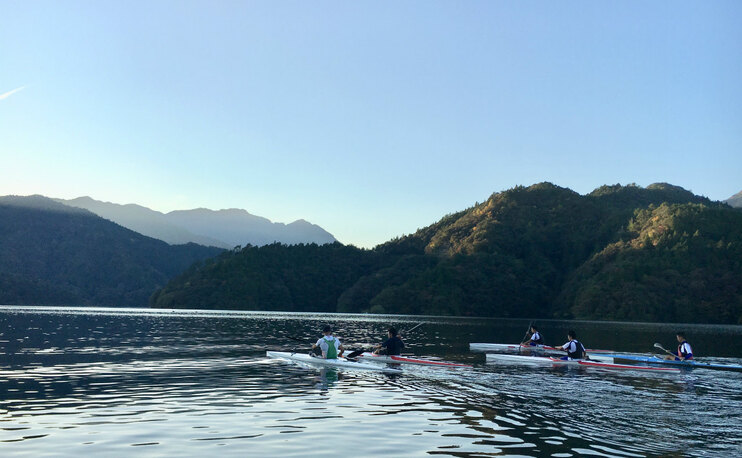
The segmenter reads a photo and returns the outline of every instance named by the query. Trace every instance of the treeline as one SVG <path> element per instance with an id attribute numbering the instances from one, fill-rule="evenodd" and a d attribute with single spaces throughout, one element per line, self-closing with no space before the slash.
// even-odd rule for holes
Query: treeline
<path id="1" fill-rule="evenodd" d="M 191 267 L 152 297 L 151 306 L 164 307 L 428 314 L 472 316 L 608 319 L 742 323 L 742 274 L 740 246 L 742 213 L 722 203 L 715 203 L 673 185 L 627 186 L 604 186 L 585 196 L 548 182 L 494 194 L 487 201 L 446 217 L 432 225 L 368 250 L 336 244 L 318 245 L 247 247 Z"/>

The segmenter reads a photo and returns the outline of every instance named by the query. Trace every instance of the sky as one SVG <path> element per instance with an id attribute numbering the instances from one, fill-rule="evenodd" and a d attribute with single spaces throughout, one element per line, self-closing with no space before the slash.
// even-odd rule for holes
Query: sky
<path id="1" fill-rule="evenodd" d="M 511 187 L 547 181 L 585 194 L 604 184 L 667 182 L 720 201 L 742 190 L 742 1 L 732 1 L 392 1 L 32 1 L 1 1 L 0 6 L 0 195 L 43 195 L 60 198 L 88 197 L 121 204 L 134 203 L 164 212 L 195 208 L 241 208 L 274 221 L 288 223 L 301 218 L 322 226 L 343 242 L 366 248 L 413 232 Z"/>

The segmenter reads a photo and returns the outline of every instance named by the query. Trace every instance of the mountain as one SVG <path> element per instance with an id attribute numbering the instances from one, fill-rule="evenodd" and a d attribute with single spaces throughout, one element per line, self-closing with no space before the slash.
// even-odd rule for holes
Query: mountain
<path id="1" fill-rule="evenodd" d="M 731 206 L 737 208 L 742 208 L 742 191 L 740 191 L 740 192 L 734 195 L 724 202 Z"/>
<path id="2" fill-rule="evenodd" d="M 172 245 L 194 243 L 206 246 L 212 246 L 224 248 L 230 248 L 235 245 L 229 245 L 223 241 L 193 233 L 170 221 L 165 214 L 134 204 L 121 205 L 107 202 L 101 202 L 86 196 L 69 200 L 53 199 L 63 204 L 72 207 L 85 209 L 101 217 L 114 222 L 124 227 L 144 235 L 164 241 Z"/>
<path id="3" fill-rule="evenodd" d="M 153 307 L 215 308 L 228 301 L 233 308 L 298 310 L 479 316 L 648 320 L 742 323 L 742 257 L 738 256 L 742 213 L 665 182 L 646 187 L 613 185 L 600 187 L 586 196 L 546 182 L 527 187 L 518 187 L 491 195 L 485 202 L 451 215 L 415 233 L 389 241 L 371 250 L 345 251 L 329 246 L 312 248 L 314 262 L 307 262 L 307 247 L 268 246 L 228 252 L 180 275 L 152 297 Z M 645 242 L 658 231 L 675 237 L 659 244 Z M 321 304 L 293 300 L 309 293 L 325 298 Z M 339 266 L 345 266 L 346 277 L 337 278 Z M 319 277 L 311 275 L 316 269 L 327 273 Z"/>
<path id="4" fill-rule="evenodd" d="M 151 294 L 194 263 L 219 254 L 221 249 L 191 244 L 173 246 L 122 227 L 83 209 L 71 207 L 41 196 L 19 197 L 9 196 L 0 198 L 0 304 L 46 305 L 125 306 L 145 306 Z"/>
<path id="5" fill-rule="evenodd" d="M 57 199 L 57 201 L 70 206 L 86 209 L 102 217 L 147 236 L 159 239 L 171 244 L 196 243 L 207 246 L 230 248 L 240 245 L 263 245 L 275 242 L 286 244 L 307 243 L 332 243 L 336 241 L 332 235 L 320 227 L 301 220 L 290 224 L 274 223 L 267 219 L 253 215 L 244 210 L 232 209 L 215 211 L 206 209 L 175 211 L 165 214 L 134 204 L 122 205 L 98 201 L 88 197 L 81 197 L 76 199 L 68 200 Z"/>
<path id="6" fill-rule="evenodd" d="M 250 245 L 260 246 L 276 242 L 283 244 L 312 243 L 323 244 L 336 242 L 335 238 L 319 226 L 300 220 L 287 225 L 282 223 L 274 223 L 265 218 L 253 215 L 242 209 L 228 209 L 215 211 L 201 208 L 192 210 L 174 211 L 165 215 L 168 221 L 186 229 L 193 233 L 211 237 L 222 241 L 230 247 Z"/>

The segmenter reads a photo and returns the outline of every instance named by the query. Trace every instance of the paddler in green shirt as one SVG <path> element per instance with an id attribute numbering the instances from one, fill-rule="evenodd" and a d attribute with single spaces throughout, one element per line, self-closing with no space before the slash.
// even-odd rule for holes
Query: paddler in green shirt
<path id="1" fill-rule="evenodd" d="M 312 347 L 313 351 L 318 348 L 322 350 L 322 358 L 327 359 L 337 359 L 338 356 L 342 355 L 344 348 L 338 338 L 332 335 L 333 330 L 331 326 L 327 325 L 323 328 L 323 335 Z"/>

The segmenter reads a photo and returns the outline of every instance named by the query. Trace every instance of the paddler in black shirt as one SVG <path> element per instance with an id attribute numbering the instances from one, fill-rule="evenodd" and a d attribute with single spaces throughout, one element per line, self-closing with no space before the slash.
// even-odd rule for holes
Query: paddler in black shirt
<path id="1" fill-rule="evenodd" d="M 398 335 L 397 329 L 391 326 L 388 330 L 388 339 L 380 344 L 375 346 L 374 354 L 381 354 L 390 356 L 395 355 L 397 356 L 401 354 L 402 349 L 404 349 L 404 343 Z"/>

